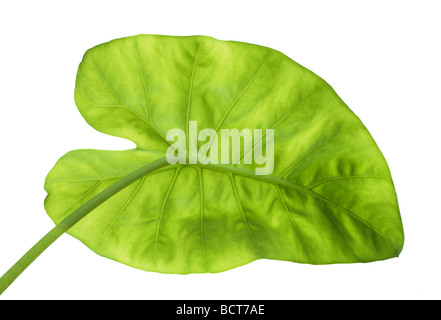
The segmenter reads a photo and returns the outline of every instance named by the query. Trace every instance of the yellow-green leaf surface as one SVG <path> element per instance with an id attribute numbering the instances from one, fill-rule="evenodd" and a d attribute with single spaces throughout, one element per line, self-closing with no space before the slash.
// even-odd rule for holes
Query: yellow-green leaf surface
<path id="1" fill-rule="evenodd" d="M 134 170 L 165 157 L 171 142 L 166 140 L 167 131 L 177 128 L 189 133 L 189 121 L 197 121 L 198 129 L 210 128 L 219 133 L 221 129 L 274 129 L 274 171 L 269 175 L 255 175 L 256 164 L 244 164 L 245 147 L 239 164 L 168 164 L 140 178 L 99 206 L 67 231 L 98 254 L 140 269 L 168 273 L 195 273 L 224 271 L 259 259 L 271 259 L 316 264 L 364 262 L 387 259 L 398 256 L 403 246 L 404 236 L 396 195 L 387 163 L 367 129 L 324 80 L 276 50 L 252 44 L 218 40 L 203 36 L 182 37 L 151 35 L 140 35 L 116 40 L 94 47 L 86 52 L 78 70 L 75 92 L 75 100 L 79 110 L 87 122 L 98 131 L 136 142 L 137 149 L 122 151 L 87 150 L 71 151 L 58 161 L 47 177 L 45 187 L 48 193 L 45 203 L 46 210 L 54 222 L 58 223 L 88 200 Z"/>

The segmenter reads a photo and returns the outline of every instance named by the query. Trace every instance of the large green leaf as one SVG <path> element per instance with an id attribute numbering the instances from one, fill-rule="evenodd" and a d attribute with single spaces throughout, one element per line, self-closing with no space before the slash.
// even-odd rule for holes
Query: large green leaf
<path id="1" fill-rule="evenodd" d="M 386 161 L 366 128 L 325 81 L 278 51 L 253 44 L 218 40 L 205 36 L 183 37 L 141 35 L 115 40 L 95 47 L 87 51 L 79 67 L 75 92 L 75 100 L 80 112 L 90 125 L 101 132 L 131 140 L 138 145 L 136 149 L 124 151 L 80 150 L 70 152 L 61 158 L 48 175 L 45 186 L 48 193 L 45 203 L 46 210 L 55 223 L 60 222 L 74 210 L 122 177 L 147 164 L 164 157 L 171 142 L 165 140 L 168 130 L 179 128 L 188 134 L 190 121 L 197 121 L 198 129 L 211 128 L 218 132 L 222 129 L 274 129 L 274 169 L 271 175 L 255 175 L 256 164 L 243 164 L 244 155 L 253 150 L 243 149 L 240 164 L 183 164 L 167 165 L 139 179 L 95 209 L 70 229 L 69 233 L 100 255 L 144 270 L 171 273 L 219 272 L 263 258 L 315 264 L 365 262 L 396 257 L 402 249 L 404 236 L 394 187 Z"/>

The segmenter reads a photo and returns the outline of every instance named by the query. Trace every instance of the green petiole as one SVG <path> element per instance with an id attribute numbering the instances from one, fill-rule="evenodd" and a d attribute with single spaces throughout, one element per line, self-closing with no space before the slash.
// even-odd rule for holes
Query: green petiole
<path id="1" fill-rule="evenodd" d="M 102 203 L 137 180 L 154 171 L 169 164 L 165 158 L 161 158 L 141 168 L 122 178 L 92 198 L 72 213 L 59 223 L 40 240 L 26 253 L 0 278 L 0 295 L 5 291 L 26 268 L 46 249 L 64 233 L 94 209 Z"/>

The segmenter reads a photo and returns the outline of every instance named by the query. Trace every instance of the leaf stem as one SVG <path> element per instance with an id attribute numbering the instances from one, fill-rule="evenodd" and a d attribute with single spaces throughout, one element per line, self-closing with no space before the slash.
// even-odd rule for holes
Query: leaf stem
<path id="1" fill-rule="evenodd" d="M 80 220 L 102 203 L 117 193 L 137 180 L 154 171 L 165 166 L 170 165 L 165 158 L 161 158 L 137 170 L 122 178 L 89 200 L 59 223 L 41 239 L 26 253 L 0 278 L 0 296 L 27 267 L 46 249 L 57 239 Z"/>

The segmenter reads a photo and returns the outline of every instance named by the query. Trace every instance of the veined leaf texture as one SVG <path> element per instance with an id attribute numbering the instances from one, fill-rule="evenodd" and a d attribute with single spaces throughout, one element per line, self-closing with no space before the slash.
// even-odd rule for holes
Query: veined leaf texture
<path id="1" fill-rule="evenodd" d="M 169 130 L 180 129 L 189 136 L 189 122 L 196 121 L 199 129 L 211 128 L 219 137 L 222 129 L 262 130 L 263 135 L 248 148 L 243 147 L 236 163 L 185 163 L 167 164 L 139 179 L 97 207 L 68 231 L 97 254 L 143 270 L 167 273 L 190 273 L 221 272 L 261 258 L 315 264 L 369 262 L 398 256 L 403 247 L 404 237 L 396 194 L 388 166 L 381 152 L 365 126 L 323 79 L 280 52 L 263 46 L 233 41 L 223 41 L 204 36 L 183 36 L 139 35 L 115 40 L 97 46 L 87 51 L 78 69 L 75 92 L 75 101 L 84 119 L 98 131 L 133 141 L 137 147 L 126 151 L 82 150 L 71 151 L 61 158 L 47 176 L 45 187 L 48 193 L 45 203 L 47 213 L 55 223 L 60 222 L 74 210 L 121 178 L 141 167 L 165 157 L 173 142 L 166 139 Z M 244 163 L 244 158 L 260 142 L 266 147 L 265 133 L 269 128 L 274 131 L 273 169 L 269 175 L 255 175 L 258 163 Z M 204 145 L 205 141 L 197 141 L 196 150 Z M 186 151 L 190 150 L 190 141 L 185 141 Z"/>

